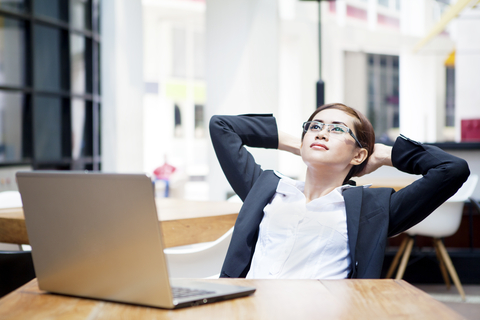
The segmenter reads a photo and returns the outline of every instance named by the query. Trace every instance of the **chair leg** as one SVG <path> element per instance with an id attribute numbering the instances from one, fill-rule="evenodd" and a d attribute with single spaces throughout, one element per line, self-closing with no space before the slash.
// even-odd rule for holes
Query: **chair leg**
<path id="1" fill-rule="evenodd" d="M 386 275 L 386 278 L 391 278 L 398 264 L 400 258 L 404 251 L 409 238 L 408 236 L 404 238 L 401 243 L 399 249 L 396 254 L 392 262 Z"/>
<path id="2" fill-rule="evenodd" d="M 405 252 L 401 261 L 401 263 L 396 275 L 396 278 L 394 278 L 398 280 L 402 279 L 410 256 L 414 242 L 414 238 L 413 237 L 409 237 L 408 242 L 406 246 Z"/>
<path id="3" fill-rule="evenodd" d="M 462 286 L 455 269 L 448 254 L 444 245 L 441 239 L 436 239 L 440 252 L 448 270 L 453 281 L 462 298 L 463 302 L 464 301 L 466 300 L 464 291 Z"/>
<path id="4" fill-rule="evenodd" d="M 451 284 L 450 279 L 447 272 L 445 265 L 445 263 L 440 252 L 437 241 L 437 238 L 433 238 L 434 250 L 435 248 L 436 255 L 439 262 L 439 265 L 441 272 L 443 278 L 448 290 L 451 288 Z"/>

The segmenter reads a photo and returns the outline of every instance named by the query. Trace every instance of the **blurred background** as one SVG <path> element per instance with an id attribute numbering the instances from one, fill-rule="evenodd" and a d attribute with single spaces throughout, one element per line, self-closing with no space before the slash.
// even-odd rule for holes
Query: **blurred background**
<path id="1" fill-rule="evenodd" d="M 329 1 L 261 0 L 0 0 L 0 191 L 15 190 L 14 173 L 20 169 L 97 170 L 108 172 L 146 172 L 156 181 L 157 195 L 197 200 L 225 200 L 233 194 L 218 165 L 209 139 L 208 122 L 212 114 L 274 113 L 281 130 L 300 136 L 301 125 L 320 103 L 341 102 L 358 109 L 368 116 L 374 126 L 378 141 L 391 144 L 399 133 L 422 142 L 434 144 L 467 160 L 473 173 L 480 174 L 480 10 L 478 0 L 347 0 Z M 265 169 L 275 169 L 294 178 L 303 179 L 305 168 L 299 157 L 270 150 L 252 150 Z M 396 177 L 399 173 L 387 168 L 377 175 Z M 476 187 L 475 197 L 480 199 L 480 187 Z"/>
<path id="2" fill-rule="evenodd" d="M 225 200 L 235 196 L 218 165 L 209 137 L 208 122 L 213 114 L 273 113 L 280 129 L 300 137 L 302 124 L 319 104 L 337 102 L 344 103 L 363 112 L 373 124 L 378 142 L 392 144 L 400 133 L 418 141 L 435 145 L 466 160 L 473 174 L 480 175 L 480 0 L 339 0 L 335 1 L 277 0 L 0 0 L 0 194 L 7 195 L 16 190 L 15 173 L 19 170 L 87 170 L 108 172 L 145 173 L 152 177 L 158 198 L 165 197 L 192 200 Z M 442 235 L 460 279 L 466 285 L 467 303 L 452 302 L 451 307 L 472 319 L 478 318 L 480 293 L 480 238 L 480 184 L 476 184 L 472 199 L 461 201 L 457 230 L 453 236 Z M 430 239 L 419 233 L 404 279 L 413 283 L 441 283 L 442 277 Z M 305 166 L 299 157 L 274 150 L 251 150 L 264 169 L 275 169 L 295 179 L 304 179 Z M 415 179 L 392 168 L 381 168 L 358 182 L 401 188 Z M 0 243 L 0 250 L 27 250 L 17 252 L 18 256 L 30 259 L 30 274 L 11 289 L 34 277 L 29 253 L 23 242 Z M 405 238 L 406 234 L 389 239 L 382 278 Z M 441 291 L 443 301 L 461 301 L 458 292 Z M 7 222 L 15 221 L 2 209 L 0 229 L 7 230 Z M 0 266 L 12 268 L 7 259 L 13 254 L 0 252 Z M 193 211 L 199 211 L 199 202 L 179 200 Z M 13 192 L 17 198 L 17 206 L 21 205 L 20 194 Z M 425 291 L 438 293 L 437 287 Z"/>

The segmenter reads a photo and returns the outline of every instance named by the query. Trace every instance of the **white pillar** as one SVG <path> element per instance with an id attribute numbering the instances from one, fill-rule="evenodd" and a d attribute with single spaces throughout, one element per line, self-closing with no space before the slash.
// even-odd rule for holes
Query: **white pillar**
<path id="1" fill-rule="evenodd" d="M 267 113 L 276 113 L 278 106 L 278 61 L 279 57 L 278 30 L 278 0 L 207 0 L 206 25 L 207 42 L 206 49 L 207 60 L 206 67 L 207 91 L 206 116 L 207 121 L 214 114 Z M 209 171 L 210 199 L 220 200 L 225 199 L 226 192 L 230 189 L 225 179 L 212 150 L 209 156 Z M 277 157 L 267 156 L 263 157 L 264 152 L 256 152 L 256 160 L 266 167 L 276 166 Z"/>
<path id="2" fill-rule="evenodd" d="M 101 70 L 101 87 L 102 101 L 101 106 L 102 170 L 110 172 L 143 172 L 143 166 L 143 50 L 142 7 L 141 0 L 103 0 L 102 5 L 101 29 L 102 35 Z"/>
<path id="3" fill-rule="evenodd" d="M 368 0 L 368 13 L 367 11 L 368 26 L 369 30 L 376 30 L 377 24 L 377 12 L 378 0 Z"/>
<path id="4" fill-rule="evenodd" d="M 455 117 L 456 141 L 461 141 L 461 119 L 480 119 L 480 92 L 479 88 L 480 78 L 480 6 L 475 9 L 470 9 L 460 15 L 456 21 L 457 33 L 455 65 Z"/>
<path id="5" fill-rule="evenodd" d="M 412 139 L 424 142 L 436 142 L 436 97 L 435 60 L 430 55 L 413 54 L 410 47 L 404 49 L 400 56 L 400 106 L 399 110 L 400 114 L 400 132 Z"/>

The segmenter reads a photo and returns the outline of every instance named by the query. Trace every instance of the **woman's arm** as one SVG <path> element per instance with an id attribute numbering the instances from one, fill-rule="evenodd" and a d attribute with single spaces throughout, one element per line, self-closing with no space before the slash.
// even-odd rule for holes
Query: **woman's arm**
<path id="1" fill-rule="evenodd" d="M 278 132 L 275 118 L 271 115 L 240 115 L 238 116 L 213 116 L 210 121 L 210 134 L 213 146 L 218 160 L 227 179 L 234 190 L 241 199 L 244 200 L 257 179 L 263 171 L 252 156 L 244 146 L 264 148 L 278 148 Z"/>
<path id="2" fill-rule="evenodd" d="M 412 174 L 420 174 L 424 176 L 408 186 L 392 194 L 390 201 L 390 206 L 389 237 L 409 229 L 422 220 L 449 198 L 458 190 L 467 179 L 470 173 L 468 166 L 465 160 L 459 158 L 449 154 L 436 147 L 422 144 L 402 136 L 397 139 L 392 150 L 392 161 L 394 166 L 401 171 Z"/>
<path id="3" fill-rule="evenodd" d="M 300 155 L 301 141 L 301 139 L 292 135 L 286 133 L 282 131 L 278 131 L 278 149 L 292 153 L 296 155 Z"/>

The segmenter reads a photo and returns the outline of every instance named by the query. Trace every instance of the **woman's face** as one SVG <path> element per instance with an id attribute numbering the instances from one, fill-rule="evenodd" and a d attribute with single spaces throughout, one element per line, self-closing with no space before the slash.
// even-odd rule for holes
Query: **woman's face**
<path id="1" fill-rule="evenodd" d="M 362 158 L 358 164 L 360 151 L 366 149 L 360 149 L 352 136 L 346 132 L 342 134 L 328 132 L 326 125 L 319 132 L 307 131 L 302 142 L 301 150 L 301 155 L 304 162 L 310 167 L 323 167 L 326 165 L 340 170 L 344 170 L 351 165 L 358 165 L 364 160 Z M 350 128 L 354 133 L 354 118 L 341 110 L 335 109 L 325 109 L 316 114 L 313 120 L 326 124 L 340 124 Z"/>

